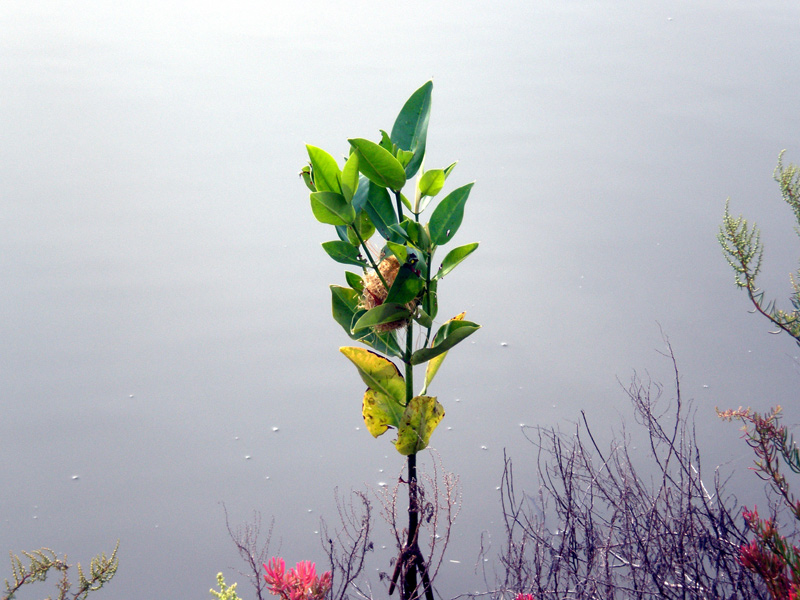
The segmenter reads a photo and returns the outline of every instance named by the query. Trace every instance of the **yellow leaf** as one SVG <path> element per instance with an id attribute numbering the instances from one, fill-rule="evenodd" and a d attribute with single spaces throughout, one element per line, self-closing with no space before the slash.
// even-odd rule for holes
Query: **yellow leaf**
<path id="1" fill-rule="evenodd" d="M 397 367 L 388 359 L 372 351 L 356 347 L 343 347 L 339 350 L 356 366 L 362 379 L 368 387 L 384 395 L 402 405 L 405 400 L 405 381 Z"/>
<path id="2" fill-rule="evenodd" d="M 442 406 L 435 397 L 425 396 L 416 396 L 410 400 L 404 411 L 398 430 L 398 437 L 395 443 L 397 451 L 405 456 L 417 453 L 427 447 L 431 435 L 445 414 Z"/>
<path id="3" fill-rule="evenodd" d="M 362 407 L 362 412 L 365 424 L 369 432 L 376 438 L 384 433 L 390 427 L 398 428 L 403 414 L 403 406 L 376 390 L 368 388 L 364 395 Z"/>

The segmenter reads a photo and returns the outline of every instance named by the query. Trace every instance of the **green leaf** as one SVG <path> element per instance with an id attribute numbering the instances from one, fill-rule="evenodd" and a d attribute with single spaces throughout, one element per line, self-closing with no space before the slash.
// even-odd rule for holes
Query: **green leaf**
<path id="1" fill-rule="evenodd" d="M 305 184 L 311 192 L 315 192 L 317 190 L 313 183 L 311 169 L 310 165 L 305 165 L 301 170 L 300 174 Z"/>
<path id="2" fill-rule="evenodd" d="M 444 324 L 437 332 L 431 347 L 419 349 L 412 354 L 411 359 L 411 364 L 416 365 L 427 361 L 448 351 L 454 346 L 479 329 L 480 326 L 472 322 L 461 320 L 454 320 L 452 319 Z"/>
<path id="3" fill-rule="evenodd" d="M 381 136 L 381 140 L 379 143 L 380 146 L 388 151 L 394 155 L 394 151 L 395 147 L 391 140 L 389 135 L 386 131 L 381 129 L 380 132 Z"/>
<path id="4" fill-rule="evenodd" d="M 352 226 L 356 228 L 359 234 L 364 241 L 366 241 L 375 233 L 375 228 L 366 212 L 362 210 L 357 213 L 356 218 Z M 351 228 L 347 228 L 347 240 L 352 244 L 358 246 L 360 242 L 357 236 L 353 232 Z"/>
<path id="5" fill-rule="evenodd" d="M 360 300 L 359 293 L 354 289 L 344 287 L 335 285 L 330 286 L 332 297 L 332 314 L 335 321 L 340 324 L 350 337 L 352 337 L 351 328 L 353 316 L 356 311 Z"/>
<path id="6" fill-rule="evenodd" d="M 356 347 L 341 347 L 340 351 L 356 366 L 363 381 L 370 388 L 377 391 L 400 404 L 405 404 L 405 381 L 394 363 L 372 351 Z"/>
<path id="7" fill-rule="evenodd" d="M 438 283 L 436 279 L 432 279 L 422 299 L 421 305 L 426 312 L 428 312 L 431 319 L 435 319 L 438 313 Z"/>
<path id="8" fill-rule="evenodd" d="M 450 174 L 458 163 L 458 161 L 456 161 L 444 169 L 445 178 L 449 177 Z"/>
<path id="9" fill-rule="evenodd" d="M 417 271 L 408 264 L 402 264 L 384 302 L 389 303 L 396 303 L 401 305 L 405 305 L 415 299 L 423 289 L 425 285 L 425 281 L 421 278 Z"/>
<path id="10" fill-rule="evenodd" d="M 414 156 L 405 168 L 405 174 L 409 178 L 416 174 L 424 158 L 428 125 L 430 116 L 432 89 L 433 85 L 432 81 L 428 81 L 416 91 L 412 95 L 406 102 L 395 121 L 391 134 L 391 141 L 401 149 L 414 152 Z"/>
<path id="11" fill-rule="evenodd" d="M 369 180 L 362 175 L 359 175 L 359 182 L 355 193 L 352 202 L 355 209 L 357 211 L 363 210 L 368 200 L 368 195 L 370 184 Z"/>
<path id="12" fill-rule="evenodd" d="M 429 360 L 426 369 L 425 380 L 423 389 L 421 393 L 425 394 L 429 385 L 434 378 L 446 356 L 448 352 L 444 352 L 434 357 Z M 466 312 L 462 312 L 445 323 L 445 325 L 453 321 L 463 321 Z M 433 344 L 436 344 L 436 338 L 434 338 Z"/>
<path id="13" fill-rule="evenodd" d="M 384 188 L 370 182 L 368 188 L 368 198 L 364 209 L 377 230 L 385 239 L 397 242 L 402 242 L 402 237 L 390 230 L 390 226 L 397 224 L 397 216 L 388 191 Z"/>
<path id="14" fill-rule="evenodd" d="M 363 398 L 362 407 L 362 413 L 364 421 L 368 431 L 376 438 L 383 434 L 390 427 L 399 428 L 404 410 L 403 406 L 390 397 L 372 388 L 368 388 Z"/>
<path id="15" fill-rule="evenodd" d="M 322 246 L 326 253 L 335 261 L 344 264 L 356 265 L 362 267 L 366 267 L 366 263 L 364 259 L 360 257 L 359 248 L 347 242 L 335 240 L 323 243 Z"/>
<path id="16" fill-rule="evenodd" d="M 404 168 L 411 161 L 414 155 L 414 152 L 398 149 L 395 156 L 400 163 Z"/>
<path id="17" fill-rule="evenodd" d="M 316 219 L 322 223 L 334 225 L 349 225 L 355 220 L 356 214 L 352 205 L 346 200 L 344 196 L 338 193 L 327 191 L 319 191 L 310 193 L 310 198 L 312 211 Z"/>
<path id="18" fill-rule="evenodd" d="M 429 225 L 430 237 L 434 244 L 438 245 L 442 245 L 450 241 L 459 228 L 463 218 L 464 206 L 474 183 L 470 183 L 455 190 L 449 194 L 438 204 L 431 217 Z"/>
<path id="19" fill-rule="evenodd" d="M 429 236 L 423 225 L 419 223 L 405 218 L 402 224 L 406 232 L 408 238 L 414 246 L 425 252 L 431 252 L 431 241 Z"/>
<path id="20" fill-rule="evenodd" d="M 395 190 L 401 190 L 406 181 L 406 175 L 402 165 L 391 153 L 377 144 L 365 139 L 357 138 L 348 140 L 358 156 L 358 167 L 360 172 L 371 181 L 379 186 Z"/>
<path id="21" fill-rule="evenodd" d="M 352 324 L 356 319 L 356 315 L 360 315 L 367 311 L 359 310 L 360 296 L 354 289 L 331 285 L 332 297 L 332 310 L 333 316 L 351 339 L 359 341 L 372 347 L 378 351 L 399 358 L 403 358 L 403 353 L 396 340 L 394 331 L 383 332 L 379 333 L 368 330 L 362 330 L 356 335 L 351 330 Z"/>
<path id="22" fill-rule="evenodd" d="M 394 445 L 399 453 L 406 456 L 415 454 L 427 447 L 432 433 L 444 416 L 445 412 L 442 406 L 435 397 L 425 396 L 416 396 L 410 400 L 405 408 L 398 430 L 398 435 Z"/>
<path id="23" fill-rule="evenodd" d="M 408 255 L 407 247 L 405 245 L 396 243 L 395 242 L 387 241 L 386 245 L 392 253 L 398 260 L 400 264 L 405 263 Z"/>
<path id="24" fill-rule="evenodd" d="M 340 186 L 341 172 L 336 161 L 332 156 L 325 151 L 319 148 L 310 145 L 306 145 L 311 164 L 313 181 L 317 191 L 328 191 L 342 194 L 341 184 Z"/>
<path id="25" fill-rule="evenodd" d="M 406 319 L 411 315 L 410 311 L 403 305 L 392 302 L 390 303 L 385 302 L 373 308 L 364 313 L 353 326 L 353 332 L 383 324 L 390 323 Z"/>
<path id="26" fill-rule="evenodd" d="M 349 271 L 345 271 L 345 278 L 348 284 L 353 290 L 359 294 L 363 292 L 363 277 L 355 273 Z"/>
<path id="27" fill-rule="evenodd" d="M 433 323 L 431 318 L 424 310 L 420 309 L 420 310 L 416 312 L 414 316 L 414 320 L 422 327 L 426 329 L 432 327 Z"/>
<path id="28" fill-rule="evenodd" d="M 443 278 L 459 264 L 470 254 L 478 248 L 479 244 L 476 242 L 457 247 L 452 250 L 447 254 L 440 267 L 435 277 L 437 280 Z"/>
<path id="29" fill-rule="evenodd" d="M 423 174 L 419 181 L 419 190 L 422 195 L 430 196 L 434 196 L 438 194 L 444 186 L 446 177 L 443 169 L 433 169 L 423 173 Z"/>
<path id="30" fill-rule="evenodd" d="M 358 187 L 359 182 L 358 157 L 356 153 L 352 153 L 346 162 L 342 171 L 341 178 L 341 183 L 342 193 L 348 202 L 352 202 L 353 199 Z"/>

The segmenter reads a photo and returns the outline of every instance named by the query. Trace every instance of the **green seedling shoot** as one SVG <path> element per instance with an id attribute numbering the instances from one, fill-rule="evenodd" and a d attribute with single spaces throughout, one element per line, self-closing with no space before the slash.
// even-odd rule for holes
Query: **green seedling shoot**
<path id="1" fill-rule="evenodd" d="M 417 499 L 416 454 L 427 447 L 431 436 L 445 414 L 444 406 L 427 391 L 449 351 L 481 327 L 465 319 L 464 312 L 436 326 L 438 309 L 438 290 L 441 280 L 479 247 L 477 242 L 451 248 L 435 268 L 436 251 L 451 242 L 460 227 L 473 182 L 456 188 L 437 201 L 426 223 L 421 217 L 443 190 L 457 163 L 427 171 L 423 169 L 433 85 L 429 80 L 408 99 L 396 119 L 390 134 L 381 130 L 378 142 L 360 138 L 348 138 L 349 152 L 341 161 L 316 146 L 307 145 L 309 162 L 300 173 L 310 192 L 311 211 L 318 222 L 332 226 L 336 238 L 321 245 L 332 260 L 358 269 L 344 271 L 345 285 L 331 285 L 332 316 L 350 338 L 368 347 L 350 346 L 339 349 L 354 365 L 367 388 L 362 399 L 362 412 L 367 431 L 377 438 L 391 429 L 395 431 L 394 448 L 407 458 L 409 494 L 408 542 L 401 549 L 389 590 L 391 596 L 399 582 L 402 600 L 433 596 L 429 575 L 417 542 L 420 511 Z M 414 366 L 426 365 L 421 391 L 414 393 Z M 424 340 L 415 348 L 415 339 Z"/>

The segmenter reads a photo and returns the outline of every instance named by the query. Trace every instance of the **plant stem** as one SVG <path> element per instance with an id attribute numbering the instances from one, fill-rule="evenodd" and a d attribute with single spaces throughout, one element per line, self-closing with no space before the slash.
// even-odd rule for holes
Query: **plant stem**
<path id="1" fill-rule="evenodd" d="M 430 290 L 431 276 L 431 264 L 433 253 L 428 251 L 426 254 L 426 270 L 425 291 L 426 289 L 425 298 L 425 305 L 424 309 L 427 315 L 432 319 L 431 310 L 431 294 Z M 424 347 L 427 347 L 429 343 L 431 330 L 431 326 L 427 327 L 426 336 Z"/>
<path id="2" fill-rule="evenodd" d="M 418 573 L 422 577 L 423 587 L 427 600 L 433 600 L 433 594 L 426 566 L 418 545 L 419 516 L 420 512 L 418 499 L 417 478 L 417 456 L 414 452 L 407 458 L 409 495 L 408 514 L 409 523 L 408 528 L 408 536 L 405 550 L 401 555 L 407 562 L 403 583 L 402 600 L 415 600 L 421 597 L 417 592 L 418 581 L 417 577 Z M 404 360 L 405 365 L 406 407 L 414 396 L 413 387 L 413 366 L 410 361 L 413 349 L 413 321 L 409 319 L 407 326 L 406 345 Z"/>
<path id="3" fill-rule="evenodd" d="M 403 216 L 401 193 L 399 190 L 394 190 L 396 202 L 397 211 L 398 219 L 398 223 L 402 222 Z"/>
<path id="4" fill-rule="evenodd" d="M 409 496 L 408 519 L 409 517 L 408 536 L 407 547 L 412 547 L 417 545 L 418 521 L 419 514 L 417 503 L 417 483 L 416 460 L 416 453 L 408 455 L 408 474 Z M 417 562 L 413 559 L 408 566 L 404 579 L 404 600 L 411 600 L 415 597 L 415 593 L 417 586 Z"/>
<path id="5" fill-rule="evenodd" d="M 389 287 L 387 283 L 382 275 L 369 250 L 365 242 L 361 236 L 358 230 L 355 226 L 351 225 L 349 226 L 359 241 L 361 246 L 374 270 L 388 294 Z"/>

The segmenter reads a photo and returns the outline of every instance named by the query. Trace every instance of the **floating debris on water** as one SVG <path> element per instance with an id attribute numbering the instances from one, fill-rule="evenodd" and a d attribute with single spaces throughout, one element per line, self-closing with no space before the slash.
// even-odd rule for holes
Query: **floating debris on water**
<path id="1" fill-rule="evenodd" d="M 279 427 L 275 426 L 271 428 L 273 432 L 277 432 L 279 431 Z"/>
<path id="2" fill-rule="evenodd" d="M 449 560 L 450 563 L 455 564 L 460 564 L 461 561 L 457 560 L 451 560 L 453 559 Z"/>
<path id="3" fill-rule="evenodd" d="M 488 449 L 486 445 L 482 445 L 481 448 L 482 450 L 486 450 Z"/>
<path id="4" fill-rule="evenodd" d="M 507 347 L 508 345 L 508 343 L 506 342 L 501 342 L 500 346 L 503 347 Z"/>
<path id="5" fill-rule="evenodd" d="M 245 460 L 250 460 L 251 458 L 251 456 L 249 455 L 245 455 Z"/>
<path id="6" fill-rule="evenodd" d="M 70 478 L 73 480 L 78 480 L 79 478 L 79 476 L 78 475 L 74 475 Z"/>
<path id="7" fill-rule="evenodd" d="M 387 483 L 383 481 L 379 481 L 378 484 L 379 487 L 387 487 L 388 484 Z"/>

